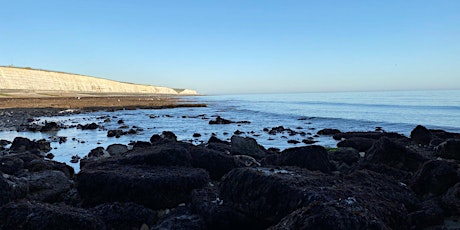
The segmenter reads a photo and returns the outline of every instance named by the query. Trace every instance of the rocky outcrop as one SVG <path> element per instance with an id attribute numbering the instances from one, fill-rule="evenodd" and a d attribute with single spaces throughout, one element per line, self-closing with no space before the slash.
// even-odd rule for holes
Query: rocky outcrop
<path id="1" fill-rule="evenodd" d="M 171 88 L 137 84 L 126 83 L 110 80 L 81 75 L 59 72 L 32 69 L 28 68 L 2 67 L 0 65 L 0 89 L 48 91 L 82 92 L 103 93 L 142 93 L 147 94 L 196 95 L 197 91 L 186 89 L 176 90 Z"/>

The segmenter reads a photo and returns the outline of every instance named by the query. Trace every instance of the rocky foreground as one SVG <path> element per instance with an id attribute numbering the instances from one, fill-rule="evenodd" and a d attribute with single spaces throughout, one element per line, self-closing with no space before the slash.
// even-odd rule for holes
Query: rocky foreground
<path id="1" fill-rule="evenodd" d="M 318 133 L 339 140 L 338 148 L 326 148 L 314 145 L 287 149 L 281 152 L 265 149 L 252 138 L 234 135 L 229 143 L 213 137 L 205 144 L 197 146 L 178 141 L 174 133 L 168 132 L 153 135 L 149 141 L 133 143 L 129 146 L 119 144 L 95 149 L 80 161 L 81 170 L 77 175 L 69 165 L 49 160 L 44 157 L 49 149 L 49 143 L 45 141 L 33 141 L 18 137 L 11 143 L 0 141 L 1 150 L 0 163 L 0 229 L 274 229 L 446 229 L 446 219 L 454 219 L 460 215 L 460 135 L 439 130 L 430 130 L 418 125 L 412 132 L 410 138 L 396 133 L 378 132 L 354 132 L 342 133 L 336 129 L 322 130 Z"/>

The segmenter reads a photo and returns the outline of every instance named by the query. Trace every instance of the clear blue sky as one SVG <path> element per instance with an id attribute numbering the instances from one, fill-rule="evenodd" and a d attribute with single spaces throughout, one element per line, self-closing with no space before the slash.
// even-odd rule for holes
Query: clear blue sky
<path id="1" fill-rule="evenodd" d="M 177 0 L 77 0 L 73 1 L 57 0 L 0 0 L 0 65 L 12 65 L 70 72 L 123 81 L 181 88 L 193 88 L 204 94 L 228 93 L 288 92 L 421 89 L 460 89 L 460 1 L 426 0 L 379 1 L 375 0 L 348 1 L 234 0 L 225 1 Z"/>

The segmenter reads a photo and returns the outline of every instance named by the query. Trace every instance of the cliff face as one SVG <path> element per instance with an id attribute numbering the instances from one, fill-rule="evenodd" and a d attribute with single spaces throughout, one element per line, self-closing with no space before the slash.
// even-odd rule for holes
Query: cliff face
<path id="1" fill-rule="evenodd" d="M 125 83 L 104 79 L 80 75 L 65 73 L 31 69 L 27 68 L 5 67 L 0 67 L 0 89 L 27 90 L 39 90 L 62 91 L 80 92 L 101 93 L 136 93 L 153 94 L 194 95 L 198 93 L 193 90 L 175 90 L 171 88 L 137 84 Z"/>

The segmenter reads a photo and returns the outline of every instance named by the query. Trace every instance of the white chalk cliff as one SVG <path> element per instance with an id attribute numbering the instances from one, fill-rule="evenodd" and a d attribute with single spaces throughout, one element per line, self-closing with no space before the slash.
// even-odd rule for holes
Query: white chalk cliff
<path id="1" fill-rule="evenodd" d="M 99 93 L 131 93 L 154 94 L 190 95 L 197 95 L 196 91 L 188 89 L 182 89 L 178 90 L 170 88 L 147 85 L 136 84 L 119 82 L 100 78 L 74 74 L 26 68 L 8 67 L 0 66 L 0 89 L 16 90 L 47 91 L 61 91 L 76 92 Z"/>

